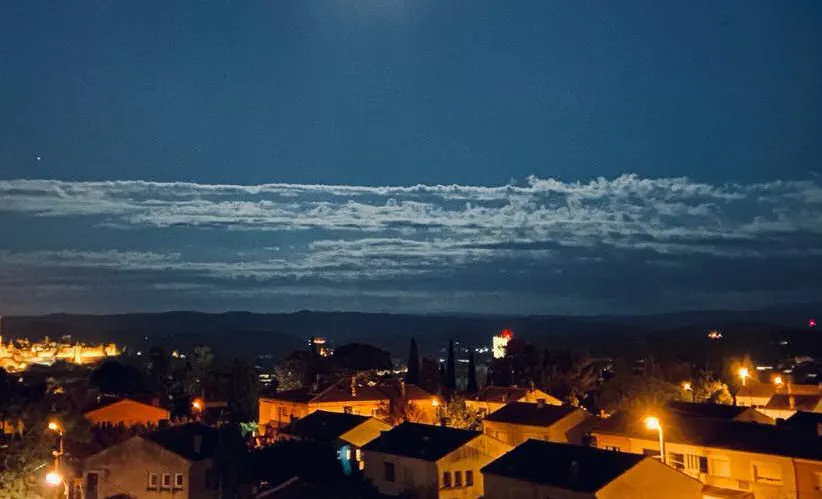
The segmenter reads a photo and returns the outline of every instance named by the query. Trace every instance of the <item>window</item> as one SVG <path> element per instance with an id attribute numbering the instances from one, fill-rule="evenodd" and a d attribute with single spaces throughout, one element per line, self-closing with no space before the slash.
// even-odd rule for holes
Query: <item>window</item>
<path id="1" fill-rule="evenodd" d="M 345 414 L 353 414 L 353 407 L 351 406 L 344 406 L 344 408 L 343 409 Z"/>
<path id="2" fill-rule="evenodd" d="M 88 499 L 98 499 L 98 494 L 99 474 L 95 472 L 89 472 L 86 476 L 86 486 L 85 493 L 84 497 Z"/>
<path id="3" fill-rule="evenodd" d="M 170 473 L 163 473 L 162 476 L 162 487 L 165 488 L 171 488 L 172 484 L 172 477 Z"/>
<path id="4" fill-rule="evenodd" d="M 605 448 L 605 450 L 613 451 L 617 452 L 621 452 L 621 448 L 617 446 L 607 446 L 607 445 L 603 448 Z"/>
<path id="5" fill-rule="evenodd" d="M 158 474 L 156 473 L 149 473 L 148 478 L 148 488 L 151 489 L 158 489 L 160 485 L 160 479 Z"/>
<path id="6" fill-rule="evenodd" d="M 754 480 L 758 483 L 773 484 L 777 485 L 782 484 L 782 469 L 778 464 L 768 463 L 754 463 L 753 466 L 754 476 Z"/>
<path id="7" fill-rule="evenodd" d="M 473 470 L 467 470 L 465 473 L 465 482 L 466 486 L 473 486 L 474 483 L 473 478 Z"/>
<path id="8" fill-rule="evenodd" d="M 669 453 L 669 460 L 668 464 L 676 469 L 681 470 L 685 468 L 685 455 L 681 453 Z"/>
<path id="9" fill-rule="evenodd" d="M 450 488 L 451 486 L 451 473 L 447 471 L 446 470 L 443 474 L 442 481 L 442 487 L 445 488 Z"/>
<path id="10" fill-rule="evenodd" d="M 462 472 L 460 471 L 455 471 L 454 474 L 454 486 L 457 487 L 462 487 Z"/>
<path id="11" fill-rule="evenodd" d="M 175 476 L 174 488 L 177 489 L 182 489 L 184 484 L 184 478 L 183 474 L 179 473 L 178 472 Z"/>
<path id="12" fill-rule="evenodd" d="M 361 461 L 362 459 L 362 453 L 360 449 L 356 449 L 355 452 L 355 458 L 357 461 Z"/>
<path id="13" fill-rule="evenodd" d="M 730 463 L 728 459 L 724 457 L 713 457 L 710 461 L 710 465 L 709 470 L 710 474 L 715 476 L 729 478 L 731 474 L 730 469 Z"/>
<path id="14" fill-rule="evenodd" d="M 698 459 L 698 468 L 700 473 L 708 474 L 708 461 L 707 457 L 703 456 L 699 456 Z"/>
<path id="15" fill-rule="evenodd" d="M 384 479 L 388 482 L 395 482 L 395 467 L 394 463 L 388 462 L 384 462 Z"/>

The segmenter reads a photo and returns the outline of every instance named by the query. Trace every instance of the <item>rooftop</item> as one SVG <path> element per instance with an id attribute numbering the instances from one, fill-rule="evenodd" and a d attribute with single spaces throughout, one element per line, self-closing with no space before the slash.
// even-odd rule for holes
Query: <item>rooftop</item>
<path id="1" fill-rule="evenodd" d="M 387 432 L 383 432 L 381 436 L 363 447 L 364 452 L 373 451 L 431 461 L 436 461 L 482 434 L 478 432 L 424 424 L 405 422 Z"/>
<path id="2" fill-rule="evenodd" d="M 499 402 L 503 403 L 507 402 L 516 401 L 526 396 L 530 389 L 523 387 L 511 387 L 489 386 L 485 386 L 477 393 L 474 399 L 479 401 L 494 402 Z"/>
<path id="3" fill-rule="evenodd" d="M 184 425 L 172 427 L 142 435 L 143 439 L 154 442 L 168 450 L 191 461 L 197 461 L 212 457 L 217 446 L 218 440 L 217 430 L 199 423 L 190 423 Z"/>
<path id="4" fill-rule="evenodd" d="M 580 409 L 569 406 L 557 406 L 546 404 L 540 404 L 521 402 L 510 402 L 498 410 L 492 413 L 485 418 L 487 421 L 511 423 L 527 425 L 548 427 L 560 420 Z"/>
<path id="5" fill-rule="evenodd" d="M 768 402 L 765 408 L 770 409 L 783 409 L 813 412 L 822 402 L 822 394 L 810 395 L 799 395 L 775 394 Z"/>
<path id="6" fill-rule="evenodd" d="M 599 490 L 647 457 L 640 455 L 602 450 L 589 447 L 529 440 L 481 469 L 481 473 L 501 476 L 555 487 L 563 489 L 590 493 Z"/>
<path id="7" fill-rule="evenodd" d="M 660 417 L 665 433 L 665 441 L 773 455 L 822 460 L 822 437 L 815 438 L 784 425 L 772 425 L 685 416 L 670 411 Z M 609 418 L 601 421 L 593 428 L 592 433 L 597 433 L 628 436 L 652 440 L 656 439 L 656 433 L 645 428 L 642 416 L 623 412 L 618 412 Z"/>
<path id="8" fill-rule="evenodd" d="M 365 416 L 341 413 L 335 413 L 324 411 L 316 411 L 289 425 L 285 430 L 286 433 L 299 437 L 322 442 L 332 442 L 345 433 L 367 421 L 369 418 Z"/>
<path id="9" fill-rule="evenodd" d="M 750 407 L 725 405 L 705 403 L 673 402 L 668 402 L 668 409 L 684 416 L 718 419 L 729 420 L 733 420 L 742 414 L 753 409 Z"/>

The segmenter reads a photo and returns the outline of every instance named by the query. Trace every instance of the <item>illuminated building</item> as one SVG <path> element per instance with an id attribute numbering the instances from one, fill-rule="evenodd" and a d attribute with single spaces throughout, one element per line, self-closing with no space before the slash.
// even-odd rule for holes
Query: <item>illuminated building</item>
<path id="1" fill-rule="evenodd" d="M 713 330 L 708 333 L 707 337 L 712 340 L 718 340 L 723 338 L 723 336 L 721 332 L 717 330 Z"/>
<path id="2" fill-rule="evenodd" d="M 333 353 L 331 349 L 327 346 L 327 342 L 326 338 L 322 337 L 311 337 L 309 341 L 309 347 L 312 352 L 316 355 L 323 357 L 329 356 Z"/>
<path id="3" fill-rule="evenodd" d="M 493 357 L 497 359 L 505 357 L 506 348 L 513 335 L 512 331 L 509 329 L 505 329 L 498 335 L 493 337 L 492 342 L 492 347 Z"/>
<path id="4" fill-rule="evenodd" d="M 13 340 L 5 345 L 0 335 L 0 367 L 10 372 L 17 372 L 25 370 L 29 365 L 51 365 L 58 361 L 63 361 L 80 365 L 92 364 L 109 357 L 119 356 L 121 352 L 115 344 L 87 345 L 79 342 L 73 343 L 54 341 L 47 337 L 38 342 L 31 342 L 26 339 Z"/>

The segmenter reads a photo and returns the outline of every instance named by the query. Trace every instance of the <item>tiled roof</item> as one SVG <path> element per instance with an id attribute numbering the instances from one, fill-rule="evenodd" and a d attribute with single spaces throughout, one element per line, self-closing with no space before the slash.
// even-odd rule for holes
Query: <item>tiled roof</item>
<path id="1" fill-rule="evenodd" d="M 387 400 L 386 396 L 375 387 L 358 380 L 353 391 L 351 385 L 351 380 L 349 376 L 326 386 L 315 388 L 310 386 L 276 393 L 262 398 L 272 400 L 280 400 L 299 403 L 321 403 L 355 401 L 376 401 Z"/>
<path id="2" fill-rule="evenodd" d="M 581 409 L 568 406 L 557 406 L 546 404 L 539 404 L 520 402 L 511 402 L 484 418 L 488 421 L 509 423 L 526 425 L 548 427 L 569 415 Z"/>
<path id="3" fill-rule="evenodd" d="M 430 401 L 435 396 L 415 384 L 405 383 L 405 396 L 409 401 L 422 400 Z M 393 400 L 400 399 L 403 388 L 401 382 L 393 381 L 381 382 L 377 387 L 386 397 Z"/>
<path id="4" fill-rule="evenodd" d="M 322 442 L 332 442 L 345 433 L 367 421 L 369 418 L 364 416 L 340 413 L 335 413 L 324 411 L 316 411 L 292 423 L 283 432 L 297 437 Z"/>
<path id="5" fill-rule="evenodd" d="M 773 425 L 683 416 L 672 412 L 668 412 L 660 416 L 665 434 L 665 441 L 715 448 L 720 448 L 757 453 L 818 460 L 822 460 L 822 437 L 808 437 L 807 433 L 796 430 L 784 425 Z M 609 418 L 600 421 L 591 432 L 654 440 L 657 438 L 656 433 L 645 428 L 641 416 L 623 412 L 618 412 Z"/>
<path id="6" fill-rule="evenodd" d="M 519 400 L 527 395 L 529 390 L 523 387 L 511 387 L 485 386 L 476 395 L 474 399 L 478 401 L 506 403 Z"/>
<path id="7" fill-rule="evenodd" d="M 668 409 L 684 416 L 709 418 L 714 419 L 733 420 L 742 414 L 753 409 L 749 407 L 702 403 L 676 402 L 669 402 Z"/>
<path id="8" fill-rule="evenodd" d="M 768 402 L 765 408 L 770 409 L 782 409 L 813 412 L 822 402 L 822 395 L 799 395 L 775 394 Z M 793 403 L 791 401 L 792 397 Z"/>
<path id="9" fill-rule="evenodd" d="M 415 458 L 430 461 L 436 461 L 482 434 L 480 432 L 450 428 L 446 427 L 406 422 L 386 432 L 363 447 L 364 452 L 372 451 L 395 455 Z"/>
<path id="10" fill-rule="evenodd" d="M 546 442 L 534 440 L 529 440 L 482 468 L 481 472 L 485 475 L 495 475 L 574 491 L 591 493 L 599 490 L 647 458 L 641 455 L 602 450 L 590 447 Z"/>
<path id="11" fill-rule="evenodd" d="M 218 434 L 216 429 L 197 423 L 191 423 L 161 430 L 142 435 L 143 439 L 154 442 L 170 451 L 191 461 L 196 461 L 212 457 L 217 446 L 218 440 Z"/>

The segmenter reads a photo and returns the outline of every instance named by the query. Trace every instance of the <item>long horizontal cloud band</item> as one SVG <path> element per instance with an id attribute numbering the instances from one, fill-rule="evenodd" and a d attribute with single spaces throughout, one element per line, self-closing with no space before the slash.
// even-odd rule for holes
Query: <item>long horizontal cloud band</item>
<path id="1" fill-rule="evenodd" d="M 0 241 L 0 301 L 13 304 L 22 289 L 34 296 L 53 296 L 56 303 L 72 303 L 83 290 L 116 289 L 136 299 L 190 299 L 179 306 L 203 306 L 199 299 L 269 300 L 272 296 L 319 297 L 334 305 L 358 297 L 348 308 L 368 308 L 368 303 L 411 303 L 410 309 L 433 306 L 428 298 L 455 301 L 453 306 L 485 307 L 537 311 L 548 295 L 552 303 L 625 306 L 625 288 L 633 288 L 630 295 L 669 300 L 672 308 L 708 300 L 715 306 L 718 293 L 742 303 L 751 292 L 762 302 L 779 297 L 795 299 L 820 290 L 813 264 L 822 253 L 822 186 L 815 181 L 712 185 L 681 179 L 647 179 L 628 174 L 612 180 L 600 179 L 585 183 L 530 178 L 520 184 L 487 187 L 454 185 L 356 186 L 272 184 L 246 186 L 133 181 L 73 182 L 50 180 L 0 180 L 0 230 L 15 229 L 15 237 Z M 69 226 L 83 237 L 69 230 L 50 238 L 51 231 Z M 295 301 L 297 307 L 324 307 Z"/>

